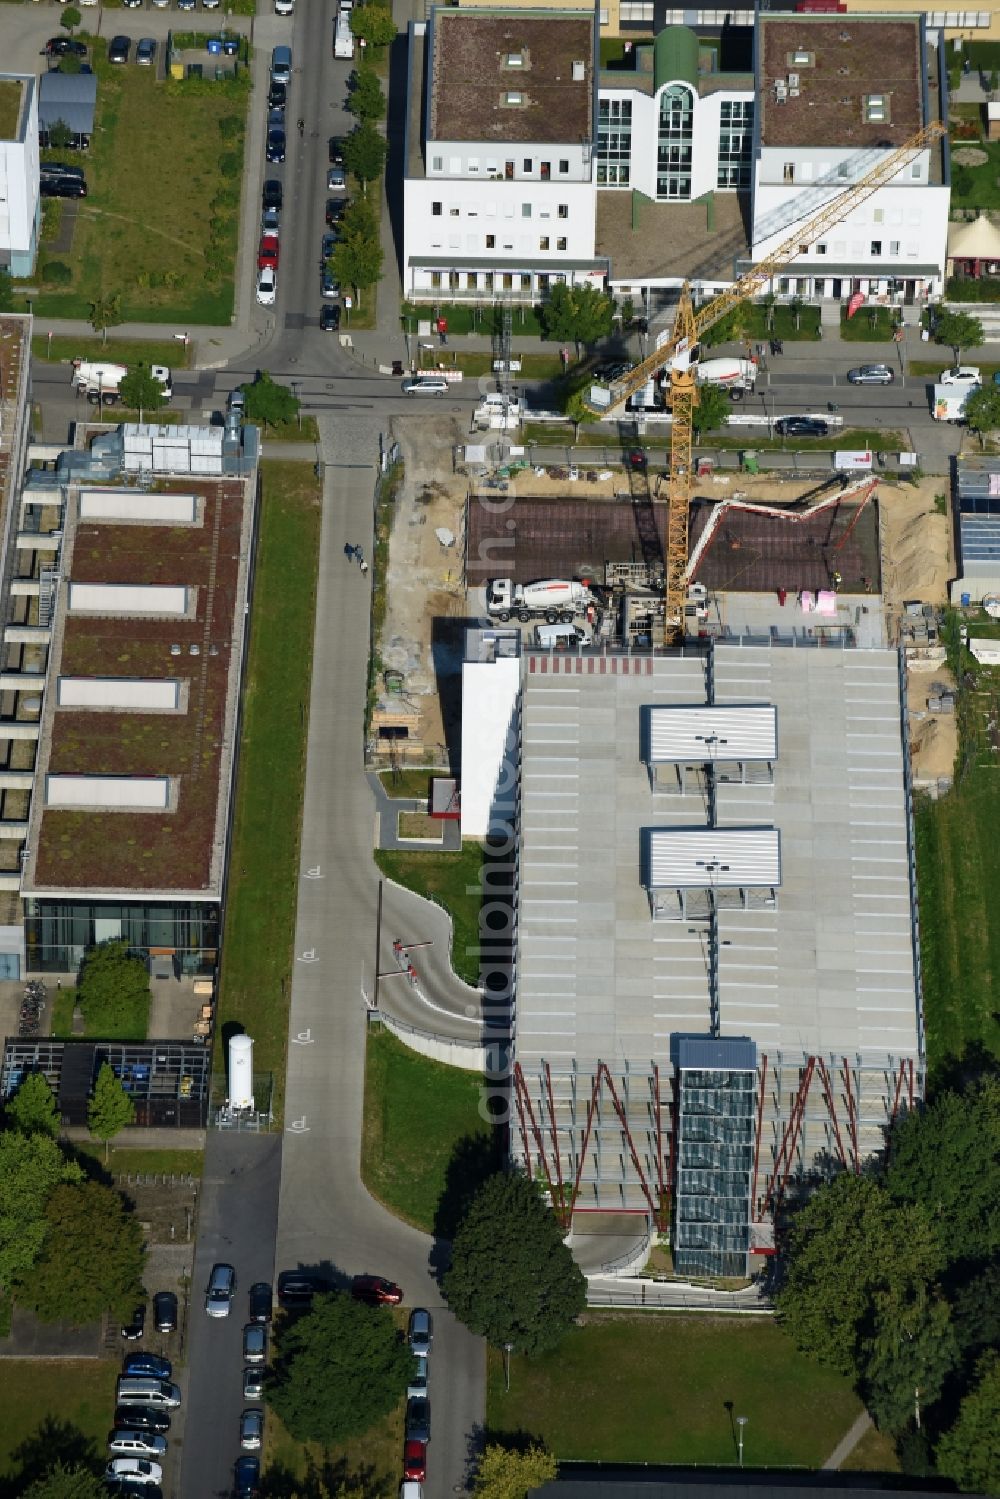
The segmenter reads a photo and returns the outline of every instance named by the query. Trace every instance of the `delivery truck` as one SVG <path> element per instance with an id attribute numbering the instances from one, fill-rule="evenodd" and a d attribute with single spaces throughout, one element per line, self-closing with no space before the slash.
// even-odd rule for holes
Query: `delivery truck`
<path id="1" fill-rule="evenodd" d="M 119 385 L 129 372 L 126 366 L 110 362 L 88 361 L 79 358 L 73 360 L 72 384 L 79 391 L 83 391 L 91 403 L 115 404 L 120 400 Z M 169 368 L 152 364 L 150 372 L 163 388 L 164 395 L 169 399 L 172 394 L 172 378 Z"/>
<path id="2" fill-rule="evenodd" d="M 978 385 L 955 385 L 938 383 L 933 386 L 932 413 L 935 420 L 959 423 L 965 420 L 967 403 L 970 395 L 982 388 Z"/>

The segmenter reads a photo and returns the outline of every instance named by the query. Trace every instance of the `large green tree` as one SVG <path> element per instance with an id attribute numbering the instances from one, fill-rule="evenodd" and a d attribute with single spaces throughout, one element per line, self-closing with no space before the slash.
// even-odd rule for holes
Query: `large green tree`
<path id="1" fill-rule="evenodd" d="M 108 1491 L 102 1477 L 96 1476 L 92 1469 L 81 1463 L 65 1464 L 59 1461 L 41 1477 L 32 1482 L 22 1493 L 22 1499 L 107 1499 Z"/>
<path id="2" fill-rule="evenodd" d="M 1000 389 L 992 383 L 969 393 L 965 400 L 964 415 L 967 426 L 979 437 L 981 448 L 985 449 L 987 439 L 990 433 L 1000 429 Z"/>
<path id="3" fill-rule="evenodd" d="M 724 426 L 732 409 L 731 399 L 726 391 L 718 385 L 706 384 L 699 388 L 697 401 L 693 409 L 692 421 L 695 432 L 699 435 L 720 428 Z"/>
<path id="4" fill-rule="evenodd" d="M 0 312 L 6 312 L 13 309 L 13 282 L 9 271 L 5 269 L 0 269 Z"/>
<path id="5" fill-rule="evenodd" d="M 60 1127 L 60 1115 L 52 1089 L 45 1075 L 40 1072 L 32 1072 L 26 1076 L 14 1094 L 5 1104 L 5 1112 L 10 1126 L 22 1134 L 42 1133 L 54 1138 L 58 1135 Z"/>
<path id="6" fill-rule="evenodd" d="M 331 1444 L 365 1432 L 400 1403 L 412 1368 L 412 1358 L 404 1341 L 399 1337 L 391 1314 L 385 1309 L 368 1306 L 341 1292 L 316 1298 L 307 1314 L 276 1329 L 276 1358 L 266 1388 L 266 1399 L 296 1441 Z"/>
<path id="7" fill-rule="evenodd" d="M 375 121 L 384 118 L 386 111 L 386 100 L 379 77 L 372 68 L 362 66 L 353 74 L 347 104 L 347 109 L 360 120 Z"/>
<path id="8" fill-rule="evenodd" d="M 377 47 L 386 46 L 394 40 L 397 30 L 390 6 L 372 3 L 355 6 L 351 14 L 351 27 L 353 34 L 370 46 Z"/>
<path id="9" fill-rule="evenodd" d="M 100 1068 L 88 1106 L 88 1123 L 91 1133 L 105 1143 L 105 1161 L 108 1159 L 110 1141 L 124 1128 L 135 1121 L 135 1108 L 134 1103 L 111 1065 L 105 1061 Z"/>
<path id="10" fill-rule="evenodd" d="M 335 277 L 342 286 L 350 288 L 361 304 L 361 293 L 377 283 L 381 277 L 383 262 L 383 248 L 377 231 L 373 233 L 357 232 L 347 232 L 339 240 L 335 247 L 332 262 Z"/>
<path id="11" fill-rule="evenodd" d="M 0 1133 L 0 1287 L 7 1288 L 27 1277 L 42 1250 L 49 1229 L 44 1210 L 50 1195 L 60 1184 L 81 1182 L 84 1174 L 78 1164 L 67 1159 L 55 1140 L 43 1133 L 21 1134 L 13 1129 Z"/>
<path id="12" fill-rule="evenodd" d="M 132 410 L 140 412 L 140 421 L 144 413 L 149 414 L 159 411 L 166 404 L 166 396 L 163 386 L 147 365 L 138 364 L 120 381 L 119 394 L 123 404 Z"/>
<path id="13" fill-rule="evenodd" d="M 951 347 L 956 364 L 960 362 L 962 350 L 980 347 L 985 342 L 985 332 L 981 320 L 967 313 L 944 308 L 938 312 L 934 325 L 934 338 L 936 343 Z"/>
<path id="14" fill-rule="evenodd" d="M 146 963 L 130 955 L 125 941 L 113 940 L 88 949 L 78 979 L 77 1001 L 85 1017 L 89 1035 L 117 1035 L 128 1029 L 144 1033 L 149 997 L 149 978 Z"/>
<path id="15" fill-rule="evenodd" d="M 901 1334 L 916 1333 L 927 1305 L 927 1292 L 945 1264 L 941 1243 L 921 1204 L 896 1203 L 874 1178 L 844 1173 L 814 1193 L 793 1219 L 788 1240 L 786 1280 L 775 1299 L 780 1320 L 800 1350 L 848 1375 L 857 1372 L 863 1344 L 894 1321 Z"/>
<path id="16" fill-rule="evenodd" d="M 265 428 L 288 423 L 294 420 L 301 404 L 288 386 L 275 382 L 267 371 L 260 371 L 253 382 L 241 386 L 245 399 L 246 416 L 249 421 L 262 424 Z"/>
<path id="17" fill-rule="evenodd" d="M 894 1130 L 886 1186 L 896 1202 L 924 1205 L 950 1255 L 983 1261 L 1000 1254 L 1000 1078 L 989 1077 L 961 1093 L 944 1092 L 923 1110 L 909 1113 Z"/>
<path id="18" fill-rule="evenodd" d="M 387 151 L 387 143 L 385 137 L 381 135 L 370 120 L 363 120 L 345 139 L 343 149 L 345 167 L 362 183 L 365 193 L 369 182 L 378 178 L 384 167 Z"/>
<path id="19" fill-rule="evenodd" d="M 555 1458 L 544 1446 L 534 1443 L 521 1451 L 493 1444 L 486 1446 L 477 1465 L 473 1489 L 474 1499 L 526 1499 L 527 1493 L 556 1478 L 557 1466 Z"/>
<path id="20" fill-rule="evenodd" d="M 574 342 L 578 356 L 581 344 L 589 346 L 610 335 L 613 323 L 614 303 L 611 297 L 588 284 L 572 286 L 560 283 L 552 288 L 548 298 L 539 307 L 539 317 L 545 338 Z"/>
<path id="21" fill-rule="evenodd" d="M 586 1303 L 586 1283 L 563 1239 L 561 1228 L 533 1182 L 519 1171 L 503 1171 L 489 1178 L 475 1196 L 454 1238 L 451 1267 L 444 1277 L 443 1289 L 451 1309 L 473 1332 L 484 1334 L 495 1347 L 510 1342 L 518 1353 L 533 1356 L 555 1346 Z"/>
<path id="22" fill-rule="evenodd" d="M 101 292 L 90 304 L 90 322 L 95 332 L 100 332 L 106 344 L 108 328 L 122 322 L 121 297 L 119 293 L 105 294 Z M 50 131 L 50 144 L 56 144 L 51 139 Z"/>
<path id="23" fill-rule="evenodd" d="M 1000 1494 L 1000 1354 L 994 1351 L 981 1360 L 976 1371 L 976 1382 L 961 1403 L 957 1420 L 936 1446 L 936 1461 L 939 1472 L 950 1478 L 965 1492 Z"/>
<path id="24" fill-rule="evenodd" d="M 80 1184 L 56 1186 L 45 1206 L 46 1237 L 42 1251 L 29 1276 L 19 1286 L 19 1299 L 32 1306 L 42 1321 L 66 1320 L 77 1326 L 96 1320 L 107 1310 L 123 1316 L 141 1299 L 145 1254 L 141 1224 L 127 1209 L 119 1193 L 95 1180 Z"/>
<path id="25" fill-rule="evenodd" d="M 860 1352 L 861 1386 L 867 1406 L 881 1430 L 900 1434 L 915 1417 L 917 1398 L 924 1411 L 939 1399 L 947 1380 L 959 1363 L 960 1354 L 947 1303 L 941 1297 L 923 1297 L 919 1314 L 908 1319 L 910 1325 L 903 1327 L 893 1318 L 883 1318 L 872 1337 L 863 1343 Z"/>

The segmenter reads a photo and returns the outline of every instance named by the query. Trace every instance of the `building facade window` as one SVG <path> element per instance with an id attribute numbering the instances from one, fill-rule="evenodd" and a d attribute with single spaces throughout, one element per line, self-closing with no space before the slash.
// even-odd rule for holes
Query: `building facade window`
<path id="1" fill-rule="evenodd" d="M 630 181 L 632 105 L 630 100 L 600 99 L 599 106 L 597 171 L 597 186 L 628 186 Z M 568 171 L 569 163 L 560 162 L 560 172 Z"/>
<path id="2" fill-rule="evenodd" d="M 570 164 L 568 159 L 560 159 L 559 164 L 559 172 L 564 175 L 569 173 Z"/>
<path id="3" fill-rule="evenodd" d="M 652 25 L 654 21 L 654 5 L 651 0 L 621 0 L 619 11 L 620 22 L 625 23 Z"/>
<path id="4" fill-rule="evenodd" d="M 658 200 L 689 201 L 691 197 L 691 176 L 694 100 L 693 92 L 687 85 L 675 84 L 663 90 L 660 100 L 657 147 L 657 196 Z"/>
<path id="5" fill-rule="evenodd" d="M 550 241 L 548 236 L 542 236 L 539 241 L 539 251 L 548 251 L 550 247 Z"/>
<path id="6" fill-rule="evenodd" d="M 486 244 L 486 248 L 489 250 L 495 248 L 496 238 L 494 234 L 487 234 L 485 238 Z"/>
<path id="7" fill-rule="evenodd" d="M 567 248 L 567 240 L 564 236 L 557 239 L 557 250 L 560 251 L 565 252 Z"/>
<path id="8" fill-rule="evenodd" d="M 432 202 L 432 216 L 441 216 L 443 211 L 443 206 L 441 201 Z"/>
<path id="9" fill-rule="evenodd" d="M 721 105 L 717 181 L 717 187 L 721 189 L 744 189 L 749 187 L 752 150 L 754 105 L 752 101 L 733 101 L 723 100 Z"/>

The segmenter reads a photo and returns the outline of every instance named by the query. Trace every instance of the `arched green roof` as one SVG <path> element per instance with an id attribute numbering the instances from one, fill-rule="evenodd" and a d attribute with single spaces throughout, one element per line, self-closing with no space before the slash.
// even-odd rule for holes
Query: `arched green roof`
<path id="1" fill-rule="evenodd" d="M 679 25 L 665 27 L 656 37 L 654 43 L 654 89 L 658 90 L 664 83 L 674 80 L 686 81 L 697 91 L 698 69 L 698 40 L 694 31 L 688 27 Z"/>

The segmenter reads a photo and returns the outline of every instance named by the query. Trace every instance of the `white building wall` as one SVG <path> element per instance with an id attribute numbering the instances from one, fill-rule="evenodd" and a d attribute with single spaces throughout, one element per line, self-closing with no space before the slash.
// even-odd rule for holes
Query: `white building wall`
<path id="1" fill-rule="evenodd" d="M 493 141 L 475 142 L 428 141 L 426 147 L 426 169 L 428 177 L 487 179 L 492 176 L 504 179 L 508 163 L 512 166 L 514 181 L 546 182 L 544 166 L 548 165 L 550 182 L 590 181 L 592 175 L 589 146 L 579 142 L 567 143 L 540 142 L 512 144 Z"/>
<path id="2" fill-rule="evenodd" d="M 461 837 L 485 838 L 489 830 L 491 809 L 498 791 L 509 801 L 517 768 L 517 749 L 512 730 L 520 682 L 521 661 L 517 656 L 486 662 L 467 662 L 462 666 Z"/>
<path id="3" fill-rule="evenodd" d="M 632 109 L 631 128 L 630 181 L 626 188 L 601 187 L 600 191 L 637 190 L 657 200 L 657 168 L 660 103 L 663 90 L 679 84 L 691 88 L 680 80 L 668 81 L 652 96 L 628 89 L 600 89 L 599 100 L 628 100 Z M 701 98 L 695 96 L 693 105 L 692 178 L 691 200 L 717 190 L 721 112 L 722 101 L 753 101 L 753 91 L 720 91 Z"/>
<path id="4" fill-rule="evenodd" d="M 19 140 L 0 140 L 0 262 L 15 276 L 29 276 L 34 268 L 40 221 L 38 129 L 37 112 L 37 79 L 24 80 L 28 103 L 27 112 L 22 105 Z M 0 79 L 11 79 L 14 75 L 0 75 Z"/>
<path id="5" fill-rule="evenodd" d="M 810 247 L 805 256 L 813 266 L 824 258 L 832 265 L 850 264 L 854 276 L 906 276 L 908 265 L 936 265 L 940 279 L 944 277 L 950 193 L 948 187 L 928 183 L 928 153 L 923 153 L 911 167 L 905 167 L 889 186 L 880 189 Z M 753 259 L 760 260 L 787 237 L 794 227 L 850 186 L 851 180 L 874 164 L 874 154 L 851 151 L 781 147 L 763 149 L 756 165 L 753 201 Z M 837 172 L 840 162 L 853 162 L 852 172 L 833 185 L 816 186 L 819 180 Z M 881 244 L 881 253 L 872 253 L 875 243 Z M 795 260 L 787 269 L 795 274 Z M 794 176 L 786 180 L 786 167 Z M 825 255 L 816 245 L 825 245 Z"/>

